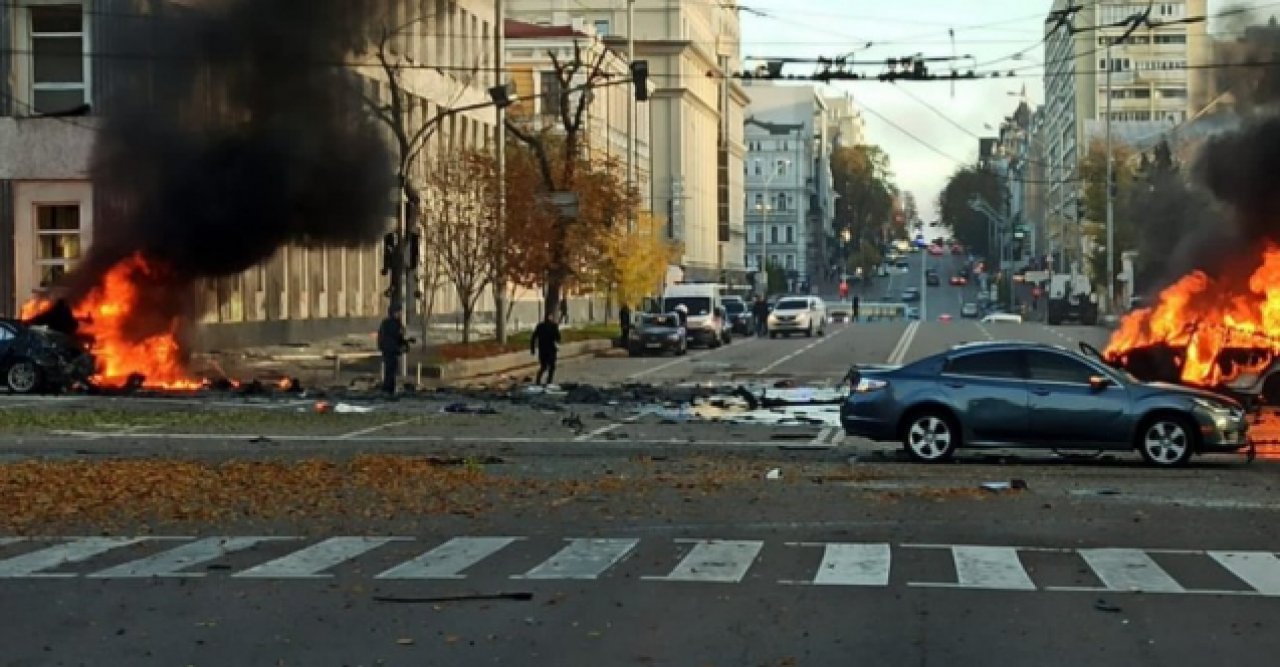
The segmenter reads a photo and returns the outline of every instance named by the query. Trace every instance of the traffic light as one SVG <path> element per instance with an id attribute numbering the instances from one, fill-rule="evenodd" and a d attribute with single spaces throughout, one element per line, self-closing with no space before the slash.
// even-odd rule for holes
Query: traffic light
<path id="1" fill-rule="evenodd" d="M 390 232 L 383 237 L 382 256 L 382 264 L 381 275 L 386 275 L 392 272 L 394 268 L 398 265 L 396 258 L 397 243 L 398 239 L 396 233 Z"/>
<path id="2" fill-rule="evenodd" d="M 634 89 L 635 101 L 646 101 L 649 99 L 648 86 L 648 80 L 649 72 L 647 60 L 637 60 L 630 63 L 630 67 Z"/>

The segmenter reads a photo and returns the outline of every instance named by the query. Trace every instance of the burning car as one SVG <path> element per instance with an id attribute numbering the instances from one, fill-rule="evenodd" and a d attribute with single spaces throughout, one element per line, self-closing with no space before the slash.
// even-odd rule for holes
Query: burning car
<path id="1" fill-rule="evenodd" d="M 42 325 L 32 325 L 16 320 L 0 319 L 0 375 L 6 387 L 15 394 L 30 394 L 42 391 L 60 391 L 80 386 L 88 386 L 95 369 L 94 357 L 73 337 Z"/>

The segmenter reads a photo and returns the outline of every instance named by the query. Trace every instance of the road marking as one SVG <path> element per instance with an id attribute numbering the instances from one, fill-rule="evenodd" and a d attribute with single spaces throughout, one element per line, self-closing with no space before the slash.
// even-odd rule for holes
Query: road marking
<path id="1" fill-rule="evenodd" d="M 1280 561 L 1273 552 L 1246 552 L 1208 551 L 1209 556 L 1261 594 L 1269 596 L 1280 596 Z"/>
<path id="2" fill-rule="evenodd" d="M 891 365 L 901 364 L 915 336 L 920 324 L 920 320 L 915 320 L 910 323 L 905 330 L 887 359 L 887 363 Z"/>
<path id="3" fill-rule="evenodd" d="M 825 427 L 808 443 L 811 445 L 825 445 L 827 440 L 832 434 L 836 427 Z"/>
<path id="4" fill-rule="evenodd" d="M 378 425 L 340 435 L 338 438 L 344 440 L 351 439 L 367 435 L 383 430 L 406 425 L 421 420 L 416 417 L 408 419 Z"/>
<path id="5" fill-rule="evenodd" d="M 763 541 L 680 540 L 682 542 L 693 542 L 695 547 L 680 561 L 670 574 L 663 576 L 643 576 L 643 580 L 694 582 L 737 583 L 743 578 L 763 546 Z"/>
<path id="6" fill-rule="evenodd" d="M 869 586 L 887 586 L 889 582 L 891 563 L 890 545 L 886 543 L 827 543 L 819 545 L 824 547 L 823 559 L 811 584 L 816 585 Z M 819 546 L 805 543 L 789 543 L 789 546 Z M 783 581 L 782 583 L 808 583 Z"/>
<path id="7" fill-rule="evenodd" d="M 216 537 L 202 539 L 153 555 L 86 575 L 91 578 L 140 578 L 163 577 L 204 577 L 206 572 L 183 572 L 182 570 L 219 559 L 231 553 L 248 549 L 264 542 L 293 540 L 301 538 L 266 536 L 246 536 L 242 537 Z"/>
<path id="8" fill-rule="evenodd" d="M 589 432 L 580 435 L 574 438 L 574 442 L 583 442 L 592 440 L 594 438 L 601 436 L 622 426 L 622 423 L 611 423 Z"/>
<path id="9" fill-rule="evenodd" d="M 987 340 L 992 341 L 996 340 L 993 335 L 983 324 L 979 322 L 973 323 L 978 327 L 982 334 L 986 336 Z"/>
<path id="10" fill-rule="evenodd" d="M 646 369 L 637 372 L 627 376 L 627 379 L 634 380 L 676 365 L 682 363 L 689 363 L 716 352 L 731 349 L 732 345 L 722 345 L 721 347 L 710 349 L 694 354 L 688 354 L 682 357 L 678 357 L 668 362 Z M 744 340 L 739 346 L 744 345 L 748 345 L 758 339 L 753 337 Z"/>
<path id="11" fill-rule="evenodd" d="M 17 537 L 0 537 L 0 547 L 9 546 L 7 545 L 19 543 L 25 541 L 25 538 Z"/>
<path id="12" fill-rule="evenodd" d="M 0 578 L 70 578 L 78 575 L 67 573 L 47 573 L 42 571 L 64 565 L 82 562 L 115 549 L 147 541 L 152 538 L 144 537 L 86 537 L 0 561 Z"/>
<path id="13" fill-rule="evenodd" d="M 836 426 L 837 430 L 830 442 L 833 447 L 837 447 L 841 445 L 846 436 L 845 433 L 841 427 L 837 427 Z"/>
<path id="14" fill-rule="evenodd" d="M 516 537 L 459 537 L 451 539 L 439 546 L 409 561 L 392 568 L 376 576 L 377 579 L 463 579 L 467 576 L 459 573 L 475 565 L 484 559 L 522 538 Z"/>
<path id="15" fill-rule="evenodd" d="M 238 573 L 233 577 L 256 578 L 329 578 L 334 576 L 324 571 L 394 541 L 407 541 L 413 538 L 401 537 L 334 537 Z"/>
<path id="16" fill-rule="evenodd" d="M 1183 588 L 1162 569 L 1155 562 L 1148 554 L 1141 550 L 1133 549 L 1080 549 L 1080 555 L 1108 589 L 1116 591 L 1157 592 L 1184 592 Z"/>
<path id="17" fill-rule="evenodd" d="M 935 582 L 909 582 L 908 586 L 996 590 L 1036 590 L 1036 586 L 1022 565 L 1018 556 L 1018 550 L 1012 547 L 972 546 L 951 546 L 951 550 L 957 576 L 957 583 Z"/>
<path id="18" fill-rule="evenodd" d="M 839 335 L 849 329 L 840 329 L 826 335 L 798 350 L 792 352 L 775 361 L 756 372 L 757 375 L 763 375 L 785 362 L 795 358 L 809 351 L 815 347 Z"/>
<path id="19" fill-rule="evenodd" d="M 567 545 L 549 559 L 538 565 L 522 575 L 513 575 L 514 579 L 562 579 L 593 580 L 630 554 L 639 542 L 638 538 L 626 539 L 571 539 Z"/>

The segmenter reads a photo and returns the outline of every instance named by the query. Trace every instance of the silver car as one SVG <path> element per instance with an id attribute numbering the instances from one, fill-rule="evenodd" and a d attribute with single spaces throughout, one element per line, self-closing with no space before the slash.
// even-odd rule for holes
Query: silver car
<path id="1" fill-rule="evenodd" d="M 786 335 L 801 333 L 811 337 L 816 333 L 820 336 L 825 334 L 827 315 L 825 304 L 822 299 L 812 296 L 801 296 L 797 297 L 785 297 L 779 300 L 768 317 L 768 330 L 771 338 Z"/>

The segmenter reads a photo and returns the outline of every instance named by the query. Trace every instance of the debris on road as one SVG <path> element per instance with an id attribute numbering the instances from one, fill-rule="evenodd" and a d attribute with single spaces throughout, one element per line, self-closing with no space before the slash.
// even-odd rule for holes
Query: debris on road
<path id="1" fill-rule="evenodd" d="M 447 404 L 441 411 L 444 413 L 455 414 L 480 414 L 491 415 L 498 414 L 497 410 L 487 405 L 482 406 L 460 402 Z"/>
<path id="2" fill-rule="evenodd" d="M 1113 613 L 1118 613 L 1122 611 L 1122 608 L 1107 601 L 1105 599 L 1099 598 L 1094 602 L 1094 609 L 1098 611 Z"/>
<path id="3" fill-rule="evenodd" d="M 333 412 L 340 414 L 358 414 L 369 413 L 373 411 L 373 408 L 369 406 L 360 406 L 344 403 L 338 403 L 333 408 Z"/>
<path id="4" fill-rule="evenodd" d="M 765 480 L 777 480 L 781 479 L 781 472 L 779 468 L 773 468 L 768 471 L 765 476 Z"/>
<path id="5" fill-rule="evenodd" d="M 987 482 L 980 485 L 982 489 L 992 492 L 997 492 L 1009 490 L 1026 490 L 1028 486 L 1024 479 L 1013 479 L 1007 482 Z"/>

